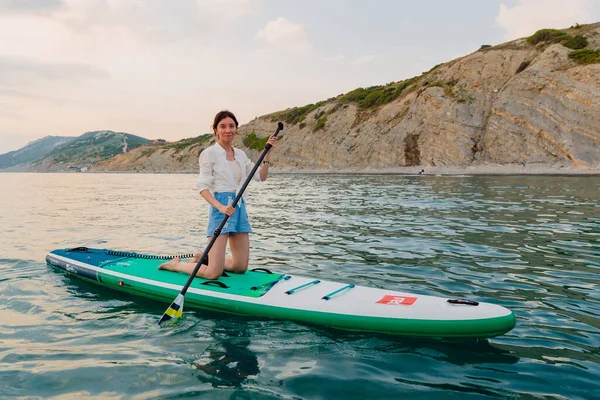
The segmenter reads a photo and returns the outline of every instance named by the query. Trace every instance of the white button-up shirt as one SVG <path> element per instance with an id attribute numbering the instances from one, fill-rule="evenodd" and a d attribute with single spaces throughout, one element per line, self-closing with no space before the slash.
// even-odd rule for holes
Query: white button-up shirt
<path id="1" fill-rule="evenodd" d="M 226 151 L 217 143 L 205 149 L 200 154 L 199 159 L 200 173 L 197 182 L 197 188 L 201 191 L 207 189 L 213 193 L 218 192 L 238 192 L 241 188 L 252 170 L 254 164 L 241 149 L 234 148 L 235 160 L 240 165 L 242 172 L 242 178 L 240 182 L 235 182 L 234 176 L 226 158 Z M 260 182 L 259 170 L 258 168 L 252 179 Z M 245 200 L 245 192 L 243 197 Z"/>

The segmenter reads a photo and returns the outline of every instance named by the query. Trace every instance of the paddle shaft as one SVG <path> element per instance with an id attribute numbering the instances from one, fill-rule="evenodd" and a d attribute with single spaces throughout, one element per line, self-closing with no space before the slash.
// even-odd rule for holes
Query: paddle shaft
<path id="1" fill-rule="evenodd" d="M 224 218 L 220 224 L 214 232 L 213 236 L 193 270 L 185 285 L 183 287 L 180 294 L 184 296 L 204 261 L 207 257 L 209 252 L 230 217 L 226 213 Z M 272 145 L 267 143 L 263 151 L 243 185 L 239 191 L 231 205 L 234 209 L 241 198 L 244 192 L 260 165 L 269 150 L 271 149 Z M 283 124 L 279 121 L 277 128 L 272 136 L 277 136 L 279 132 L 283 129 Z"/>

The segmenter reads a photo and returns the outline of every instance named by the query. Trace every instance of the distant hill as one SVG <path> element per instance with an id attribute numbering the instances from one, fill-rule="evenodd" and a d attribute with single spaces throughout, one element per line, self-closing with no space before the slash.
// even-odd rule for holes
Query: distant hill
<path id="1" fill-rule="evenodd" d="M 138 136 L 122 132 L 115 132 L 108 130 L 86 132 L 78 137 L 47 137 L 31 143 L 16 151 L 0 155 L 0 169 L 22 171 L 52 172 L 85 170 L 98 162 L 111 158 L 119 154 L 125 153 L 137 147 L 152 144 L 151 140 Z"/>
<path id="2" fill-rule="evenodd" d="M 198 157 L 202 150 L 215 143 L 215 135 L 211 133 L 207 133 L 196 137 L 183 139 L 179 141 L 160 145 L 143 146 L 128 152 L 97 163 L 91 169 L 92 172 L 124 171 L 141 172 L 194 172 L 198 170 Z"/>
<path id="3" fill-rule="evenodd" d="M 46 156 L 53 151 L 53 150 L 74 139 L 73 137 L 57 136 L 47 136 L 29 143 L 20 149 L 3 154 L 0 155 L 0 169 L 17 168 L 22 165 L 26 165 L 30 163 L 38 160 Z"/>
<path id="4" fill-rule="evenodd" d="M 55 149 L 42 159 L 32 163 L 30 170 L 44 172 L 79 170 L 86 169 L 99 162 L 114 157 L 115 155 L 125 153 L 137 147 L 152 144 L 151 140 L 134 135 L 122 132 L 115 132 L 107 130 L 87 132 Z"/>

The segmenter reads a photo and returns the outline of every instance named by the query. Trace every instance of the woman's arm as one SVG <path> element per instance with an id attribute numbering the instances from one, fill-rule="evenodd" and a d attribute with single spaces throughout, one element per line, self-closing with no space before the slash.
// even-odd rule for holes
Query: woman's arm
<path id="1" fill-rule="evenodd" d="M 197 189 L 201 192 L 206 189 L 207 190 L 213 190 L 214 182 L 215 179 L 213 174 L 214 160 L 209 147 L 201 152 L 199 159 L 199 175 L 197 181 Z"/>
<path id="2" fill-rule="evenodd" d="M 275 146 L 277 142 L 277 138 L 275 136 L 271 136 L 267 142 L 269 144 L 272 146 L 266 154 L 263 160 L 263 163 L 259 171 L 260 179 L 261 181 L 265 181 L 267 179 L 269 170 L 270 160 L 269 156 L 271 152 Z"/>
<path id="3" fill-rule="evenodd" d="M 229 216 L 233 215 L 235 209 L 230 205 L 224 205 L 217 200 L 208 189 L 200 190 L 200 195 L 211 205 L 221 212 L 221 213 L 225 214 Z"/>
<path id="4" fill-rule="evenodd" d="M 259 174 L 261 182 L 266 180 L 268 176 L 268 172 L 270 163 L 267 159 L 267 157 L 266 156 L 259 170 Z"/>
<path id="5" fill-rule="evenodd" d="M 231 216 L 235 210 L 233 207 L 224 205 L 215 199 L 211 192 L 213 189 L 215 179 L 213 173 L 214 166 L 215 162 L 213 153 L 208 149 L 203 150 L 199 157 L 200 172 L 197 183 L 197 187 L 199 190 L 201 196 L 210 204 L 222 213 Z"/>

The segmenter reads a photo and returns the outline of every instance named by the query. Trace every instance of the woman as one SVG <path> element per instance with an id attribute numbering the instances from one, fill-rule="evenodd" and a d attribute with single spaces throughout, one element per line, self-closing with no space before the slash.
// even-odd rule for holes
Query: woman
<path id="1" fill-rule="evenodd" d="M 214 117 L 213 130 L 217 138 L 216 144 L 203 150 L 199 157 L 200 173 L 197 186 L 200 191 L 200 195 L 210 204 L 209 220 L 207 232 L 208 240 L 211 240 L 215 230 L 227 214 L 229 219 L 209 252 L 209 257 L 208 265 L 202 265 L 197 272 L 196 276 L 211 280 L 220 277 L 223 270 L 238 273 L 243 273 L 248 269 L 249 255 L 249 234 L 252 230 L 247 215 L 246 209 L 245 192 L 235 208 L 231 206 L 237 193 L 255 165 L 242 150 L 233 147 L 233 141 L 237 132 L 238 122 L 234 114 L 228 111 L 221 111 Z M 194 258 L 187 262 L 181 262 L 179 258 L 175 258 L 169 262 L 160 265 L 159 268 L 172 271 L 192 273 L 201 254 L 196 254 Z M 269 153 L 276 144 L 277 140 L 276 136 L 271 136 L 267 142 L 273 146 L 265 156 L 262 165 L 253 179 L 263 181 L 267 180 L 269 165 Z M 231 252 L 232 258 L 224 257 L 228 241 Z"/>

